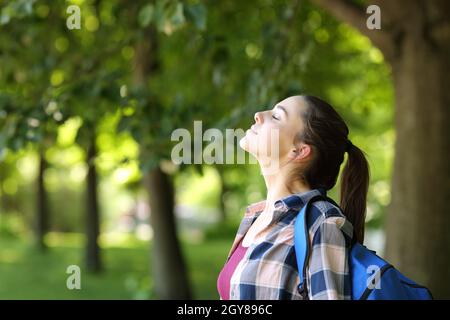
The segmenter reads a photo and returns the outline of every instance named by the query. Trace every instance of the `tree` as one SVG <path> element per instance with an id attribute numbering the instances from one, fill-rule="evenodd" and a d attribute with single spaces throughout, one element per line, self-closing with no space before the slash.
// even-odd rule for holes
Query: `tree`
<path id="1" fill-rule="evenodd" d="M 54 105 L 50 103 L 48 95 L 49 80 L 55 61 L 52 57 L 55 49 L 51 46 L 54 32 L 49 32 L 40 24 L 28 17 L 33 14 L 32 1 L 23 1 L 19 3 L 9 3 L 2 10 L 3 26 L 4 30 L 1 36 L 2 49 L 4 54 L 0 56 L 2 68 L 0 79 L 3 88 L 0 99 L 0 108 L 4 114 L 1 120 L 2 137 L 0 144 L 0 149 L 8 149 L 15 152 L 31 144 L 39 156 L 38 173 L 36 184 L 35 212 L 33 222 L 34 237 L 37 247 L 42 250 L 46 248 L 44 237 L 48 231 L 50 223 L 49 205 L 44 179 L 45 171 L 48 165 L 45 155 L 46 149 L 54 142 L 58 125 L 64 122 L 65 118 Z M 31 51 L 29 49 L 36 40 L 43 44 Z M 21 24 L 12 23 L 12 19 L 20 19 Z M 36 27 L 33 33 L 27 33 L 28 28 Z M 52 21 L 57 17 L 52 13 L 48 18 Z"/>
<path id="2" fill-rule="evenodd" d="M 46 166 L 47 168 L 47 162 L 45 158 L 45 153 L 40 150 L 39 155 L 39 164 L 37 184 L 37 213 L 35 225 L 35 229 L 36 239 L 38 247 L 42 250 L 46 250 L 46 245 L 44 239 L 45 235 L 49 228 L 48 205 L 47 193 L 46 193 L 44 177 Z"/>
<path id="3" fill-rule="evenodd" d="M 190 299 L 192 295 L 188 277 L 187 267 L 184 260 L 177 233 L 175 211 L 175 193 L 172 178 L 169 174 L 161 169 L 160 162 L 170 158 L 171 143 L 169 139 L 171 132 L 178 126 L 182 126 L 192 119 L 188 116 L 183 119 L 190 106 L 163 100 L 163 93 L 168 96 L 167 87 L 158 92 L 155 85 L 160 79 L 158 75 L 164 68 L 158 58 L 161 54 L 159 50 L 161 31 L 167 36 L 173 32 L 185 26 L 187 12 L 191 12 L 190 20 L 194 21 L 203 19 L 201 5 L 186 5 L 176 1 L 172 2 L 163 0 L 144 5 L 138 3 L 128 6 L 126 16 L 131 17 L 138 16 L 138 25 L 132 23 L 129 27 L 136 35 L 131 42 L 134 47 L 133 72 L 131 76 L 130 91 L 128 102 L 124 109 L 132 109 L 131 115 L 124 112 L 119 126 L 120 130 L 128 130 L 140 145 L 140 160 L 143 177 L 144 186 L 147 191 L 151 210 L 150 218 L 153 231 L 153 238 L 151 250 L 152 272 L 154 284 L 154 294 L 161 299 Z"/>
<path id="4" fill-rule="evenodd" d="M 157 141 L 146 145 L 146 139 L 140 139 L 141 155 L 149 155 L 147 159 L 141 156 L 144 167 L 144 184 L 148 192 L 151 211 L 150 218 L 154 236 L 151 250 L 154 287 L 154 292 L 159 299 L 190 299 L 191 295 L 186 269 L 176 231 L 176 221 L 174 213 L 174 187 L 170 176 L 161 170 L 159 163 L 161 155 L 161 148 L 157 148 Z M 147 82 L 152 80 L 153 75 L 157 72 L 157 51 L 158 43 L 156 30 L 153 26 L 149 26 L 143 31 L 144 37 L 136 44 L 134 72 L 134 84 L 138 90 L 145 90 Z M 154 114 L 159 105 L 157 99 L 153 96 L 148 96 L 143 99 L 143 107 L 136 116 L 144 115 L 150 113 Z M 152 136 L 156 140 L 150 129 L 145 125 L 140 125 L 140 129 Z M 154 122 L 152 126 L 157 126 L 158 122 Z M 142 117 L 139 122 L 148 117 Z M 148 109 L 154 109 L 153 112 Z"/>
<path id="5" fill-rule="evenodd" d="M 96 125 L 109 113 L 114 113 L 120 101 L 119 86 L 118 80 L 124 69 L 106 67 L 111 61 L 107 57 L 117 58 L 121 48 L 111 44 L 111 37 L 116 35 L 107 27 L 112 25 L 99 26 L 99 11 L 103 1 L 95 1 L 92 6 L 87 3 L 83 9 L 87 23 L 86 30 L 69 30 L 66 25 L 66 4 L 62 3 L 56 4 L 50 1 L 43 1 L 36 5 L 31 1 L 10 2 L 3 8 L 2 13 L 4 28 L 10 32 L 2 32 L 2 43 L 5 54 L 2 58 L 7 66 L 2 77 L 9 102 L 4 105 L 6 127 L 14 128 L 4 133 L 5 146 L 13 150 L 19 149 L 27 143 L 32 142 L 36 145 L 41 159 L 38 181 L 36 227 L 37 241 L 42 247 L 44 243 L 42 239 L 48 226 L 48 219 L 45 189 L 44 190 L 45 149 L 55 141 L 58 127 L 69 118 L 78 117 L 82 118 L 82 125 L 78 131 L 77 142 L 86 152 L 87 175 L 85 204 L 86 220 L 86 263 L 88 271 L 99 271 L 101 267 L 98 239 L 100 232 L 100 211 L 98 201 L 97 183 L 98 179 L 95 162 L 97 156 L 96 139 Z M 21 39 L 21 45 L 30 50 L 25 50 L 17 45 L 17 39 Z M 38 47 L 33 47 L 33 43 L 40 43 Z M 54 25 L 49 32 L 48 25 Z M 91 34 L 98 29 L 96 35 Z M 102 49 L 95 50 L 97 46 Z M 15 81 L 14 76 L 20 80 Z"/>
<path id="6" fill-rule="evenodd" d="M 450 213 L 446 202 L 450 197 L 450 107 L 450 91 L 445 87 L 450 80 L 450 51 L 450 3 L 446 1 L 371 1 L 381 8 L 381 30 L 369 30 L 366 26 L 367 15 L 363 6 L 348 0 L 313 0 L 316 4 L 322 7 L 339 19 L 352 25 L 369 38 L 381 50 L 392 67 L 396 101 L 395 116 L 396 139 L 394 168 L 392 183 L 392 199 L 389 208 L 387 224 L 387 258 L 403 272 L 419 282 L 428 286 L 436 298 L 450 298 L 450 289 L 447 285 L 450 281 L 450 257 L 447 253 L 450 246 Z"/>

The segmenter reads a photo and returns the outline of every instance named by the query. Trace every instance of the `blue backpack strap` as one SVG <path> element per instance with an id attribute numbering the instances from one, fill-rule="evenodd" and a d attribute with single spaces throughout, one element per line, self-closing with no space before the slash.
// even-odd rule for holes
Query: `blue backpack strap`
<path id="1" fill-rule="evenodd" d="M 300 283 L 298 287 L 298 290 L 303 299 L 307 299 L 307 293 L 305 281 L 306 277 L 306 261 L 308 253 L 309 242 L 309 238 L 306 234 L 307 230 L 306 225 L 306 216 L 305 212 L 308 204 L 307 202 L 302 208 L 295 221 L 294 230 L 294 241 L 296 257 L 299 273 Z"/>
<path id="2" fill-rule="evenodd" d="M 309 233 L 307 219 L 307 215 L 309 208 L 313 202 L 320 200 L 330 201 L 327 197 L 320 195 L 311 198 L 302 208 L 297 216 L 295 220 L 294 227 L 294 242 L 297 264 L 298 265 L 300 282 L 298 288 L 299 293 L 305 300 L 308 298 L 308 294 L 306 286 L 306 272 L 311 251 L 309 239 Z"/>

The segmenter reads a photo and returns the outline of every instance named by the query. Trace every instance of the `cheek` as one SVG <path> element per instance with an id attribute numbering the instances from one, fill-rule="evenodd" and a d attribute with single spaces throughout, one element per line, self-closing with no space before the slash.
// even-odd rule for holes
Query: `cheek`
<path id="1" fill-rule="evenodd" d="M 294 136 L 293 136 L 291 131 L 287 130 L 281 130 L 280 133 L 280 153 L 284 154 L 288 152 L 293 146 Z"/>
<path id="2" fill-rule="evenodd" d="M 258 142 L 259 147 L 268 155 L 274 157 L 278 157 L 284 154 L 287 147 L 286 140 L 286 131 L 278 127 L 268 127 L 260 131 L 260 133 L 257 137 L 259 141 Z"/>
<path id="3" fill-rule="evenodd" d="M 293 146 L 293 141 L 294 137 L 291 132 L 286 128 L 274 128 L 272 135 L 270 132 L 263 138 L 267 146 L 270 146 L 269 149 L 273 155 L 278 154 L 278 157 L 282 157 L 290 151 Z"/>

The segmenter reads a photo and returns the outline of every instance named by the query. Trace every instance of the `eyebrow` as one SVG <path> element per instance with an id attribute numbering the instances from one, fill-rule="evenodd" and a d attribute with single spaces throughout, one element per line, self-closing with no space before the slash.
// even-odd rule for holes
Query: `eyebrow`
<path id="1" fill-rule="evenodd" d="M 287 118 L 288 114 L 288 113 L 284 106 L 278 105 L 274 107 L 277 108 L 278 108 L 282 110 L 286 115 Z"/>

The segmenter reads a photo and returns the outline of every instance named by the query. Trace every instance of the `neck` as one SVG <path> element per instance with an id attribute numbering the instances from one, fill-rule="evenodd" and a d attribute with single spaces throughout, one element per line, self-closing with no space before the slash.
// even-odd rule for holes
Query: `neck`
<path id="1" fill-rule="evenodd" d="M 283 166 L 278 170 L 270 174 L 264 174 L 264 170 L 262 170 L 267 190 L 266 205 L 266 210 L 271 211 L 270 209 L 273 208 L 275 202 L 280 199 L 294 193 L 298 193 L 305 192 L 312 189 L 306 184 L 298 180 L 288 186 L 289 180 L 288 178 L 291 171 L 293 169 L 288 166 Z"/>

